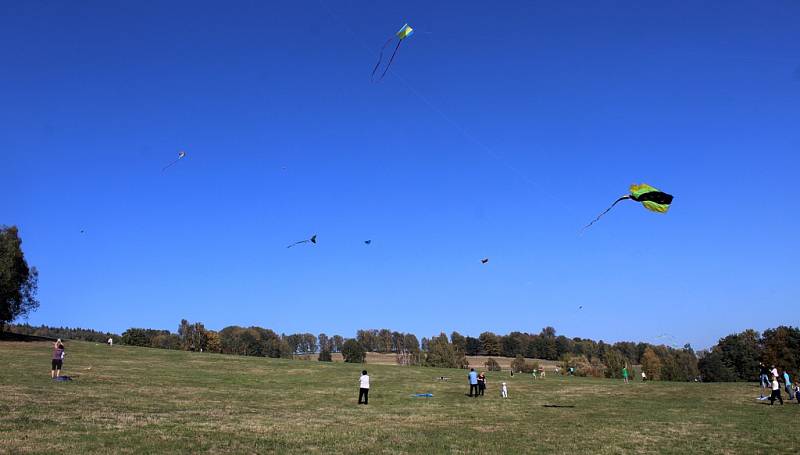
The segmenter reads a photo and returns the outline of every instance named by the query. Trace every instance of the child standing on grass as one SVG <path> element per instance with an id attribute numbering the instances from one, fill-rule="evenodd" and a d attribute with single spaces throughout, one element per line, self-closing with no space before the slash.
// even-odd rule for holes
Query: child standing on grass
<path id="1" fill-rule="evenodd" d="M 776 398 L 782 406 L 784 404 L 782 398 L 780 389 L 780 385 L 778 381 L 778 376 L 774 374 L 772 382 L 772 392 L 770 398 L 770 405 L 774 405 Z"/>
<path id="2" fill-rule="evenodd" d="M 368 394 L 370 385 L 369 384 L 369 377 L 366 370 L 363 370 L 361 375 L 359 379 L 360 385 L 358 404 L 362 404 L 362 397 L 363 399 L 363 404 L 366 405 L 368 404 Z"/>
<path id="3" fill-rule="evenodd" d="M 486 378 L 484 372 L 481 372 L 478 376 L 477 381 L 478 379 L 478 392 L 477 392 L 480 396 L 484 396 L 484 394 L 486 387 Z"/>
<path id="4" fill-rule="evenodd" d="M 65 354 L 65 348 L 60 338 L 54 344 L 54 346 L 51 364 L 51 379 L 55 379 L 55 378 L 60 376 L 60 373 L 63 366 L 63 361 Z"/>
<path id="5" fill-rule="evenodd" d="M 625 385 L 629 383 L 628 378 L 628 370 L 626 365 L 622 370 L 622 374 L 624 381 Z"/>

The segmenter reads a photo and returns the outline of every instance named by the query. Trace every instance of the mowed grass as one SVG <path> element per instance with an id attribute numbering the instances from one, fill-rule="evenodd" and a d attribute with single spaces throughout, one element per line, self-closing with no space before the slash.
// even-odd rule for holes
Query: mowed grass
<path id="1" fill-rule="evenodd" d="M 62 384 L 49 380 L 50 342 L 0 342 L 0 453 L 174 453 L 178 452 L 249 453 L 593 453 L 799 453 L 800 405 L 768 406 L 756 400 L 759 391 L 755 384 L 636 383 L 627 385 L 615 380 L 553 377 L 534 382 L 530 376 L 488 372 L 488 388 L 485 398 L 468 398 L 464 370 L 438 369 L 367 364 L 372 384 L 369 406 L 357 406 L 358 378 L 363 365 L 244 357 L 68 342 L 64 373 L 76 379 Z M 510 398 L 500 399 L 499 382 L 508 382 Z M 433 392 L 434 398 L 412 398 L 412 393 Z M 439 376 L 451 377 L 447 382 L 434 379 Z"/>

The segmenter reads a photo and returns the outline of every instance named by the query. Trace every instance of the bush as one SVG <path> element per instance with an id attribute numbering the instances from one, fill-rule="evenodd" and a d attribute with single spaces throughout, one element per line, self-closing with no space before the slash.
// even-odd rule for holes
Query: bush
<path id="1" fill-rule="evenodd" d="M 354 339 L 348 339 L 344 344 L 342 348 L 342 354 L 345 362 L 352 363 L 364 363 L 366 356 L 366 352 L 360 343 Z"/>
<path id="2" fill-rule="evenodd" d="M 492 358 L 489 358 L 484 364 L 486 368 L 490 371 L 501 371 L 501 368 L 498 362 Z"/>
<path id="3" fill-rule="evenodd" d="M 591 377 L 602 377 L 605 375 L 606 367 L 596 357 L 590 361 L 585 356 L 581 355 L 581 356 L 567 356 L 563 362 L 565 371 L 569 371 L 569 367 L 574 369 L 574 375 L 584 377 L 590 376 Z"/>
<path id="4" fill-rule="evenodd" d="M 538 363 L 534 362 L 529 362 L 524 359 L 525 358 L 518 354 L 511 364 L 512 371 L 524 373 L 528 374 L 532 373 L 536 369 L 538 369 Z"/>
<path id="5" fill-rule="evenodd" d="M 318 357 L 318 361 L 331 362 L 332 360 L 331 353 L 328 349 L 325 349 L 321 350 Z"/>

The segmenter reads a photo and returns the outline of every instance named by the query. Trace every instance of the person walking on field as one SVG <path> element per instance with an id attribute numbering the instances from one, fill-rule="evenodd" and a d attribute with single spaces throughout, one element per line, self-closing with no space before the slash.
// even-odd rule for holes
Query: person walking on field
<path id="1" fill-rule="evenodd" d="M 780 386 L 777 375 L 774 375 L 772 382 L 772 392 L 770 398 L 770 405 L 774 405 L 776 398 L 783 406 L 783 400 L 781 395 Z"/>
<path id="2" fill-rule="evenodd" d="M 468 396 L 472 397 L 473 396 L 478 397 L 478 376 L 473 367 L 468 374 L 468 380 L 470 387 Z M 472 394 L 474 390 L 474 395 Z"/>
<path id="3" fill-rule="evenodd" d="M 362 397 L 363 399 L 363 404 L 366 405 L 368 404 L 368 394 L 370 386 L 369 381 L 369 377 L 366 370 L 363 370 L 361 375 L 359 379 L 360 385 L 358 404 L 362 404 Z"/>
<path id="4" fill-rule="evenodd" d="M 65 356 L 65 348 L 60 338 L 54 344 L 54 346 L 51 364 L 51 379 L 54 379 L 60 376 L 61 370 L 63 366 L 63 360 Z"/>
<path id="5" fill-rule="evenodd" d="M 486 388 L 486 379 L 485 375 L 482 371 L 478 376 L 477 378 L 478 384 L 478 392 L 480 396 L 484 396 L 484 392 Z"/>
<path id="6" fill-rule="evenodd" d="M 784 386 L 788 396 L 788 400 L 790 400 L 794 399 L 791 379 L 789 373 L 784 369 L 783 375 L 784 381 Z"/>
<path id="7" fill-rule="evenodd" d="M 628 376 L 628 370 L 626 365 L 622 370 L 622 374 L 624 381 L 625 385 L 629 383 Z"/>

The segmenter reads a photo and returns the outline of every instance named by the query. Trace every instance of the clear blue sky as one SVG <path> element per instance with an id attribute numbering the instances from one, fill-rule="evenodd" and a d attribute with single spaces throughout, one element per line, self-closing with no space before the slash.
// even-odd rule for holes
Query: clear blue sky
<path id="1" fill-rule="evenodd" d="M 39 268 L 41 308 L 28 319 L 33 324 L 81 326 L 120 332 L 131 326 L 175 329 L 182 317 L 218 330 L 231 324 L 264 326 L 279 331 L 354 335 L 356 329 L 385 327 L 418 334 L 532 331 L 551 325 L 561 334 L 599 339 L 652 341 L 663 332 L 702 348 L 733 331 L 799 323 L 798 153 L 800 148 L 800 3 L 794 1 L 630 2 L 616 1 L 543 2 L 309 2 L 183 2 L 33 1 L 0 3 L 0 172 L 3 184 L 0 223 L 19 225 L 28 262 Z M 635 182 L 646 182 L 676 196 L 668 215 L 652 214 L 633 202 L 623 203 L 582 236 L 581 228 Z M 382 84 L 368 79 L 382 43 L 406 21 L 415 28 Z M 287 249 L 285 245 L 317 233 L 320 243 Z M 182 148 L 189 155 L 165 173 L 160 171 Z"/>

